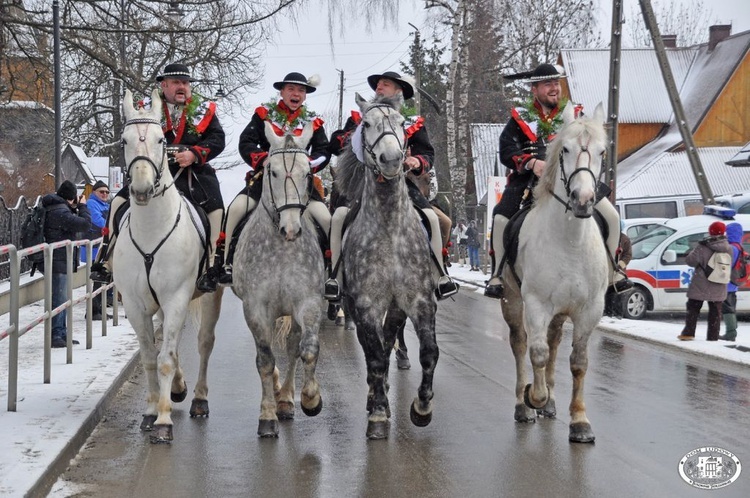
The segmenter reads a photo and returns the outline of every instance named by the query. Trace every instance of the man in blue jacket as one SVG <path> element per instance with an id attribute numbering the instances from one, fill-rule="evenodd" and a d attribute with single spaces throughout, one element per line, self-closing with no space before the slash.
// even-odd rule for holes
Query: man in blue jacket
<path id="1" fill-rule="evenodd" d="M 91 224 L 89 230 L 86 235 L 88 239 L 92 240 L 103 237 L 102 229 L 106 226 L 110 207 L 109 199 L 110 197 L 110 192 L 109 188 L 105 182 L 99 180 L 94 185 L 90 196 L 86 204 L 91 216 Z M 92 300 L 92 320 L 102 320 L 102 313 L 101 298 L 97 297 Z M 92 261 L 96 261 L 98 247 L 94 246 L 92 253 Z M 94 281 L 93 290 L 97 290 L 103 284 L 99 281 Z M 86 252 L 84 248 L 81 252 L 81 262 L 86 262 Z"/>
<path id="2" fill-rule="evenodd" d="M 67 180 L 61 184 L 56 193 L 45 195 L 40 202 L 47 209 L 44 226 L 45 242 L 50 243 L 66 240 L 75 240 L 78 232 L 87 232 L 90 228 L 91 218 L 84 195 L 79 196 L 75 185 Z M 52 277 L 52 308 L 58 308 L 67 298 L 67 268 L 66 247 L 53 250 L 53 258 L 51 271 Z M 64 310 L 52 318 L 52 348 L 58 348 L 67 347 L 67 339 L 66 322 L 67 310 Z M 73 259 L 74 269 L 77 268 L 78 257 L 74 252 Z M 79 344 L 74 339 L 73 344 Z"/>

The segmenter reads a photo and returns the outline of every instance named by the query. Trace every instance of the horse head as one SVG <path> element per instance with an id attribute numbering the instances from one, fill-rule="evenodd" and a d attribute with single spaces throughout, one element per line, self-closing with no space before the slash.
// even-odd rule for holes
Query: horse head
<path id="1" fill-rule="evenodd" d="M 604 114 L 602 104 L 598 104 L 591 118 L 584 116 L 575 117 L 573 106 L 569 102 L 563 110 L 563 125 L 552 142 L 547 156 L 548 164 L 539 186 L 549 191 L 559 200 L 564 196 L 568 199 L 562 203 L 578 218 L 586 218 L 592 216 L 596 198 L 597 185 L 603 171 L 603 161 L 607 147 L 607 136 L 604 126 Z M 558 169 L 560 178 L 555 179 Z"/>
<path id="2" fill-rule="evenodd" d="M 268 161 L 265 167 L 263 190 L 263 200 L 265 209 L 272 214 L 272 218 L 278 217 L 278 227 L 281 234 L 289 241 L 293 240 L 302 232 L 302 225 L 301 216 L 309 201 L 308 186 L 311 181 L 310 163 L 306 148 L 313 134 L 313 128 L 312 123 L 307 123 L 299 137 L 289 133 L 278 137 L 270 123 L 265 122 L 265 134 L 270 145 Z"/>
<path id="3" fill-rule="evenodd" d="M 158 89 L 154 89 L 151 96 L 151 109 L 134 109 L 132 93 L 126 89 L 123 106 L 125 122 L 121 139 L 121 145 L 126 166 L 125 173 L 129 186 L 131 198 L 137 205 L 147 205 L 159 186 L 162 175 L 165 170 L 166 156 L 166 142 L 162 129 L 161 121 L 162 101 Z"/>
<path id="4" fill-rule="evenodd" d="M 365 165 L 372 169 L 379 179 L 391 180 L 403 174 L 403 163 L 405 151 L 405 139 L 403 127 L 404 119 L 400 112 L 403 102 L 403 98 L 401 94 L 391 97 L 376 96 L 371 102 L 366 101 L 357 93 L 355 99 L 362 113 L 361 133 Z"/>

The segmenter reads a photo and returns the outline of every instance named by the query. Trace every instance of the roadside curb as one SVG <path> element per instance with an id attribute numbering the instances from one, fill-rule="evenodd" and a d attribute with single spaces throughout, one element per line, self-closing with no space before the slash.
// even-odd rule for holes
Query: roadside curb
<path id="1" fill-rule="evenodd" d="M 139 362 L 139 349 L 135 349 L 133 356 L 128 361 L 98 402 L 96 406 L 81 423 L 75 434 L 50 464 L 41 476 L 25 494 L 26 497 L 42 497 L 47 496 L 55 482 L 67 469 L 71 460 L 76 456 L 100 421 L 126 380 L 132 376 Z"/>

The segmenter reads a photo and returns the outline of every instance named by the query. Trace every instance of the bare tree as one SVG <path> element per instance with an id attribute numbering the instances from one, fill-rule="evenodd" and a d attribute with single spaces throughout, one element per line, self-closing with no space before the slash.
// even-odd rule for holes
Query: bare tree
<path id="1" fill-rule="evenodd" d="M 296 0 L 193 0 L 179 2 L 160 0 L 80 0 L 60 2 L 62 66 L 63 124 L 64 141 L 76 143 L 92 153 L 117 158 L 119 154 L 118 138 L 121 134 L 120 99 L 126 87 L 138 94 L 147 95 L 154 84 L 156 76 L 167 63 L 178 61 L 188 64 L 197 80 L 195 90 L 210 98 L 220 88 L 229 102 L 237 100 L 240 90 L 251 90 L 257 87 L 262 75 L 261 53 L 265 40 L 264 30 L 269 28 L 274 15 L 289 8 Z M 31 31 L 45 35 L 47 43 L 36 44 L 30 51 L 27 44 L 16 44 L 16 50 L 25 51 L 29 60 L 38 60 L 39 70 L 49 71 L 52 28 L 49 0 L 27 0 L 25 9 L 19 0 L 1 0 L 14 2 L 15 9 L 22 9 L 24 15 L 8 15 L 7 9 L 0 10 L 2 26 L 13 40 Z"/>
<path id="2" fill-rule="evenodd" d="M 690 46 L 706 42 L 708 38 L 708 26 L 712 24 L 711 20 L 714 16 L 712 10 L 704 5 L 702 0 L 693 0 L 688 3 L 677 2 L 673 0 L 667 2 L 653 1 L 652 5 L 661 35 L 677 35 L 677 46 Z M 646 27 L 639 5 L 631 5 L 629 17 L 626 23 L 628 37 L 624 43 L 631 47 L 649 47 L 653 46 L 650 33 Z"/>

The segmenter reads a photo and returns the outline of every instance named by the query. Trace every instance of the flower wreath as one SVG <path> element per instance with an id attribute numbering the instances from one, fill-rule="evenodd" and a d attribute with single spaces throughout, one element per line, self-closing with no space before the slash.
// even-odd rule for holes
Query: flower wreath
<path id="1" fill-rule="evenodd" d="M 189 134 L 198 135 L 200 134 L 196 126 L 201 123 L 209 109 L 211 101 L 196 92 L 192 92 L 192 96 L 185 106 L 184 111 L 185 115 L 186 127 Z M 151 99 L 148 95 L 136 103 L 138 108 L 149 110 L 152 105 Z M 167 118 L 165 113 L 162 114 L 161 124 L 164 129 L 167 124 Z M 173 123 L 173 127 L 176 129 L 179 123 Z M 162 101 L 165 102 L 163 93 L 161 93 Z"/>
<path id="2" fill-rule="evenodd" d="M 519 114 L 523 120 L 529 123 L 533 121 L 537 123 L 536 135 L 540 138 L 547 138 L 551 135 L 555 134 L 560 128 L 563 121 L 562 112 L 558 111 L 552 118 L 543 119 L 538 110 L 534 105 L 535 101 L 532 96 L 522 104 L 523 111 Z M 556 109 L 563 110 L 569 99 L 562 97 Z"/>
<path id="3" fill-rule="evenodd" d="M 278 106 L 278 102 L 275 98 L 261 105 L 268 110 L 266 119 L 284 128 L 288 127 L 289 130 L 293 130 L 301 126 L 302 126 L 318 117 L 314 111 L 310 110 L 304 105 L 300 106 L 298 115 L 293 120 L 289 121 L 289 115 L 279 110 Z"/>

